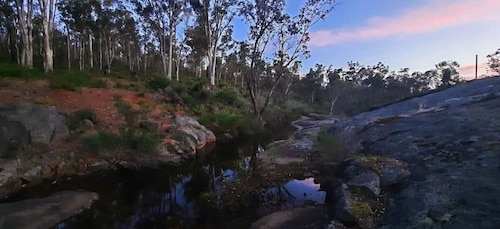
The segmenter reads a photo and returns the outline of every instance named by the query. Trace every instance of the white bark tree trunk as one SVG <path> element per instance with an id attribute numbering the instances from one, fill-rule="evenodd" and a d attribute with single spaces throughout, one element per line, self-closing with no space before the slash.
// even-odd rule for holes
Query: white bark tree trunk
<path id="1" fill-rule="evenodd" d="M 92 71 L 94 70 L 94 66 L 93 49 L 93 37 L 91 32 L 89 30 L 88 38 L 88 42 L 89 48 L 88 46 L 89 52 L 89 65 L 90 71 Z"/>
<path id="2" fill-rule="evenodd" d="M 52 37 L 54 24 L 55 8 L 55 0 L 38 0 L 40 6 L 42 22 L 43 32 L 43 44 L 44 50 L 43 54 L 44 58 L 44 73 L 48 73 L 52 72 L 54 68 L 53 65 L 53 58 Z"/>
<path id="3" fill-rule="evenodd" d="M 67 65 L 69 71 L 71 68 L 71 61 L 72 63 L 71 56 L 71 44 L 70 31 L 68 27 L 67 28 L 67 41 L 66 39 L 67 47 L 67 62 L 68 60 Z"/>
<path id="4" fill-rule="evenodd" d="M 33 27 L 32 23 L 33 15 L 33 10 L 34 6 L 33 4 L 33 0 L 16 0 L 16 9 L 18 17 L 19 27 L 19 31 L 21 35 L 22 43 L 21 61 L 21 65 L 28 67 L 33 67 L 33 40 L 32 31 Z"/>

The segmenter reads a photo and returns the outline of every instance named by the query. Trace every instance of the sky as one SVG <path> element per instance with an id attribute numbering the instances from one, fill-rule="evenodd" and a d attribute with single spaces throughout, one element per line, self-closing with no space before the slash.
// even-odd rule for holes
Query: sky
<path id="1" fill-rule="evenodd" d="M 487 71 L 487 55 L 495 52 L 500 46 L 500 4 L 500 0 L 337 0 L 334 11 L 323 21 L 315 25 L 311 30 L 311 40 L 308 45 L 311 52 L 311 58 L 302 60 L 303 64 L 302 72 L 306 72 L 317 63 L 331 65 L 335 68 L 346 67 L 348 61 L 357 61 L 364 65 L 373 65 L 381 62 L 389 66 L 392 71 L 407 67 L 412 71 L 424 71 L 435 68 L 436 64 L 447 59 L 457 61 L 460 65 L 459 71 L 464 78 L 469 79 L 474 78 L 475 58 L 477 53 L 479 64 L 479 75 L 492 74 Z M 301 5 L 305 0 L 288 0 L 288 11 L 293 11 Z"/>

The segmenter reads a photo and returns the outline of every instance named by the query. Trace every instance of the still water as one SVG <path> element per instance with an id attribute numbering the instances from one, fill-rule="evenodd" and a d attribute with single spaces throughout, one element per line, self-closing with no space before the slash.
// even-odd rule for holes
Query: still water
<path id="1" fill-rule="evenodd" d="M 61 229 L 66 228 L 248 228 L 252 222 L 263 215 L 257 211 L 240 212 L 236 214 L 219 214 L 201 207 L 200 196 L 209 191 L 221 189 L 220 182 L 235 179 L 242 167 L 256 151 L 260 141 L 237 141 L 226 144 L 219 144 L 209 152 L 201 153 L 195 158 L 178 167 L 168 167 L 157 169 L 122 170 L 59 180 L 54 184 L 44 184 L 28 189 L 13 196 L 12 201 L 31 198 L 44 197 L 59 191 L 76 190 L 84 190 L 98 193 L 100 197 L 91 208 L 58 224 L 55 228 Z M 324 204 L 325 193 L 319 190 L 319 184 L 314 183 L 313 178 L 301 179 L 292 179 L 280 187 L 268 187 L 265 191 L 265 195 L 271 196 L 282 195 L 284 200 L 280 204 L 280 209 L 303 206 L 307 204 Z"/>

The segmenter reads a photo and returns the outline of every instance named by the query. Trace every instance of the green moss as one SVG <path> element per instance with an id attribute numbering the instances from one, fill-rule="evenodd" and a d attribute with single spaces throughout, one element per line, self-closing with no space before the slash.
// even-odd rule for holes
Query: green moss
<path id="1" fill-rule="evenodd" d="M 367 203 L 359 201 L 353 201 L 353 210 L 356 217 L 361 218 L 365 218 L 370 217 L 374 214 L 373 213 L 371 206 Z"/>

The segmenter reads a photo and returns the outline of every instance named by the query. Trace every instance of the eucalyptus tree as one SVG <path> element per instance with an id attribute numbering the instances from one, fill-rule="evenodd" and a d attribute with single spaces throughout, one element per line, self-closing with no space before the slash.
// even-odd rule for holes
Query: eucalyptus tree
<path id="1" fill-rule="evenodd" d="M 19 51 L 18 32 L 17 26 L 18 24 L 18 17 L 14 8 L 14 4 L 15 4 L 13 0 L 5 0 L 0 2 L 0 53 L 2 53 L 0 59 L 4 59 L 9 60 L 13 62 L 21 63 Z"/>
<path id="2" fill-rule="evenodd" d="M 53 63 L 54 54 L 52 46 L 52 36 L 54 28 L 55 11 L 56 9 L 55 5 L 57 0 L 38 0 L 40 7 L 43 30 L 44 58 L 44 72 L 47 73 L 52 72 L 54 68 L 54 61 Z"/>
<path id="3" fill-rule="evenodd" d="M 315 24 L 322 20 L 333 10 L 335 0 L 306 0 L 304 4 L 297 15 L 290 15 L 285 12 L 285 0 L 244 0 L 241 4 L 241 13 L 249 25 L 249 34 L 248 43 L 252 44 L 250 48 L 251 57 L 250 66 L 250 71 L 246 75 L 246 84 L 252 103 L 254 113 L 260 120 L 265 111 L 279 82 L 288 69 L 296 64 L 302 56 L 307 58 L 310 54 L 306 44 L 310 40 L 309 31 Z M 266 52 L 273 52 L 271 57 L 273 68 L 272 75 L 266 76 L 264 71 L 258 63 L 265 60 L 265 56 Z M 262 76 L 271 77 L 271 84 L 265 92 L 261 91 L 261 85 L 259 85 L 259 80 Z"/>
<path id="4" fill-rule="evenodd" d="M 176 28 L 179 24 L 183 13 L 186 13 L 186 1 L 182 0 L 181 1 L 171 0 L 159 0 L 155 1 L 151 0 L 130 0 L 134 7 L 135 12 L 140 16 L 141 20 L 144 24 L 146 29 L 151 31 L 155 36 L 150 38 L 153 43 L 157 42 L 162 61 L 163 74 L 169 79 L 172 80 L 172 65 L 175 41 Z M 169 50 L 167 57 L 167 45 Z"/>
<path id="5" fill-rule="evenodd" d="M 455 61 L 443 61 L 436 64 L 436 68 L 441 81 L 440 84 L 443 85 L 447 86 L 452 85 L 457 83 L 461 81 L 458 69 L 461 66 Z"/>
<path id="6" fill-rule="evenodd" d="M 497 51 L 491 54 L 487 55 L 488 60 L 488 64 L 489 70 L 497 74 L 500 74 L 500 47 Z"/>
<path id="7" fill-rule="evenodd" d="M 218 51 L 223 50 L 225 45 L 227 45 L 231 39 L 233 30 L 233 20 L 237 14 L 236 5 L 237 7 L 237 0 L 200 0 L 190 0 L 191 5 L 198 17 L 197 21 L 202 26 L 205 37 L 207 41 L 207 48 L 206 48 L 208 60 L 208 70 L 211 86 L 215 85 L 216 71 Z"/>
<path id="8" fill-rule="evenodd" d="M 61 14 L 61 20 L 66 24 L 68 32 L 68 37 L 70 32 L 73 32 L 75 40 L 75 47 L 78 53 L 79 69 L 83 70 L 85 66 L 84 57 L 85 59 L 85 52 L 88 52 L 88 62 L 90 69 L 93 69 L 94 64 L 93 45 L 94 33 L 97 19 L 94 17 L 96 8 L 100 7 L 100 2 L 97 0 L 60 0 L 57 4 L 58 9 Z"/>
<path id="9" fill-rule="evenodd" d="M 33 28 L 34 8 L 34 4 L 33 0 L 15 0 L 15 5 L 16 13 L 18 17 L 18 28 L 20 35 L 21 33 L 22 45 L 20 63 L 21 65 L 29 67 L 33 67 Z"/>

